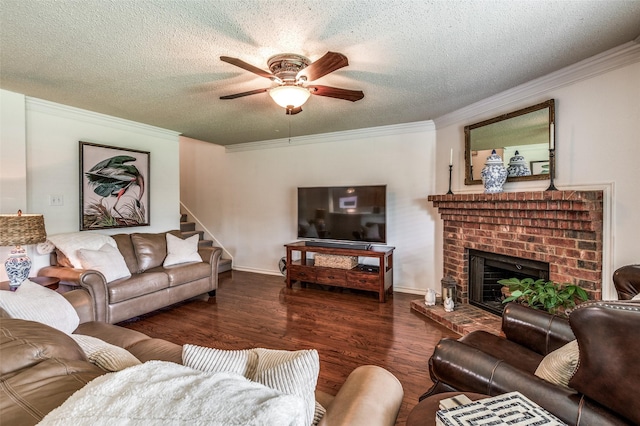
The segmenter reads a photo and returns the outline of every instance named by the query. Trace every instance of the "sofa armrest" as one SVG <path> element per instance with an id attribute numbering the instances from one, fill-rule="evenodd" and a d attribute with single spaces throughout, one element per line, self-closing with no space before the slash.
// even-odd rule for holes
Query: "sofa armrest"
<path id="1" fill-rule="evenodd" d="M 327 411 L 318 426 L 333 426 L 338 425 L 359 426 L 394 425 L 401 405 L 404 394 L 402 386 L 396 377 L 388 371 L 380 367 L 371 365 L 365 365 L 357 368 L 350 374 L 329 406 L 325 407 Z"/>
<path id="2" fill-rule="evenodd" d="M 198 251 L 203 261 L 212 265 L 212 268 L 214 265 L 217 271 L 217 265 L 220 258 L 222 254 L 222 249 L 219 247 L 215 247 L 199 247 Z"/>
<path id="3" fill-rule="evenodd" d="M 559 348 L 575 338 L 570 326 L 568 320 L 541 310 L 534 309 L 515 303 L 509 303 L 504 309 L 502 321 L 502 331 L 507 339 L 525 347 L 541 355 L 545 355 Z"/>
<path id="4" fill-rule="evenodd" d="M 211 274 L 210 279 L 211 289 L 215 291 L 218 287 L 218 264 L 222 254 L 222 249 L 219 247 L 201 247 L 198 251 L 203 261 L 210 264 L 211 268 Z"/>
<path id="5" fill-rule="evenodd" d="M 39 276 L 59 277 L 61 283 L 67 283 L 76 286 L 80 286 L 87 290 L 93 301 L 94 321 L 109 322 L 107 318 L 108 296 L 108 289 L 106 280 L 100 272 L 93 270 L 76 269 L 72 268 L 57 266 L 42 267 L 38 272 Z"/>
<path id="6" fill-rule="evenodd" d="M 95 314 L 93 301 L 87 290 L 83 289 L 76 289 L 63 293 L 62 295 L 73 307 L 76 311 L 80 320 L 80 324 L 91 322 L 95 321 Z"/>

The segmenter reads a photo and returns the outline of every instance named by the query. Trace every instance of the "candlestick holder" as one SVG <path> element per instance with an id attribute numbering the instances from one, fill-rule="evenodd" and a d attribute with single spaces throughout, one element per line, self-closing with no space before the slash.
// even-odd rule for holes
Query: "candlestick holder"
<path id="1" fill-rule="evenodd" d="M 451 163 L 449 166 L 449 189 L 447 193 L 446 193 L 447 195 L 451 194 L 452 195 L 453 193 L 451 188 L 452 180 L 452 170 L 453 166 Z"/>
<path id="2" fill-rule="evenodd" d="M 557 189 L 554 184 L 555 168 L 555 149 L 549 149 L 549 165 L 550 183 L 549 188 L 548 186 L 547 191 L 553 191 L 557 190 Z"/>

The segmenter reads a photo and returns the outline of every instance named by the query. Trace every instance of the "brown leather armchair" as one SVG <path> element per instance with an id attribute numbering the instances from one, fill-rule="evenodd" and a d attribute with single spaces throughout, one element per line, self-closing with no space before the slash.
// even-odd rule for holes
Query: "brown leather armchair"
<path id="1" fill-rule="evenodd" d="M 429 361 L 430 373 L 434 386 L 419 399 L 435 394 L 450 391 L 484 393 L 492 396 L 517 390 L 570 425 L 617 425 L 640 424 L 640 401 L 637 396 L 640 371 L 635 365 L 640 348 L 640 302 L 633 301 L 597 302 L 584 303 L 574 310 L 568 320 L 513 303 L 507 305 L 503 317 L 503 337 L 480 331 L 473 332 L 459 339 L 441 339 Z M 578 367 L 567 388 L 546 381 L 533 374 L 545 355 L 577 338 L 580 353 Z"/>
<path id="2" fill-rule="evenodd" d="M 614 286 L 615 286 L 619 300 L 630 300 L 640 292 L 640 265 L 628 265 L 620 268 L 615 271 L 613 277 Z"/>

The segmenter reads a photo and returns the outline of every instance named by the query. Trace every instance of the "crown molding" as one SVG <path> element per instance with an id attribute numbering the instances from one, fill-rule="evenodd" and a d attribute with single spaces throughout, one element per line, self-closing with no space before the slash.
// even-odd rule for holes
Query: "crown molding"
<path id="1" fill-rule="evenodd" d="M 435 131 L 435 125 L 432 120 L 407 123 L 351 130 L 345 131 L 277 139 L 239 144 L 225 146 L 225 152 L 230 153 L 257 150 L 288 147 L 322 143 L 337 142 L 345 142 L 360 139 L 370 139 L 376 137 L 383 137 L 391 135 L 396 135 L 421 132 Z"/>
<path id="2" fill-rule="evenodd" d="M 461 121 L 469 120 L 480 115 L 485 115 L 490 111 L 500 109 L 513 103 L 526 99 L 542 95 L 549 91 L 623 67 L 640 61 L 640 45 L 638 41 L 631 41 L 624 44 L 539 78 L 533 80 L 440 117 L 433 119 L 437 129 L 455 124 Z"/>
<path id="3" fill-rule="evenodd" d="M 86 110 L 26 96 L 26 111 L 32 111 L 39 112 L 60 117 L 66 118 L 128 131 L 132 131 L 141 134 L 176 141 L 177 141 L 181 133 L 149 125 Z"/>

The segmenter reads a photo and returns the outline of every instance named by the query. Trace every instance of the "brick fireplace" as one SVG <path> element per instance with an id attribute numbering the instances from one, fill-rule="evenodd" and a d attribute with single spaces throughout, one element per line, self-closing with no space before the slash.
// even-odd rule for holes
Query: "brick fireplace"
<path id="1" fill-rule="evenodd" d="M 470 194 L 434 195 L 427 197 L 438 210 L 444 222 L 443 251 L 444 275 L 452 276 L 457 282 L 457 303 L 467 304 L 469 295 L 468 277 L 469 267 L 469 249 L 549 263 L 549 279 L 561 283 L 567 282 L 581 286 L 589 293 L 590 299 L 602 299 L 603 191 L 539 191 L 534 192 L 514 192 L 495 194 Z"/>

